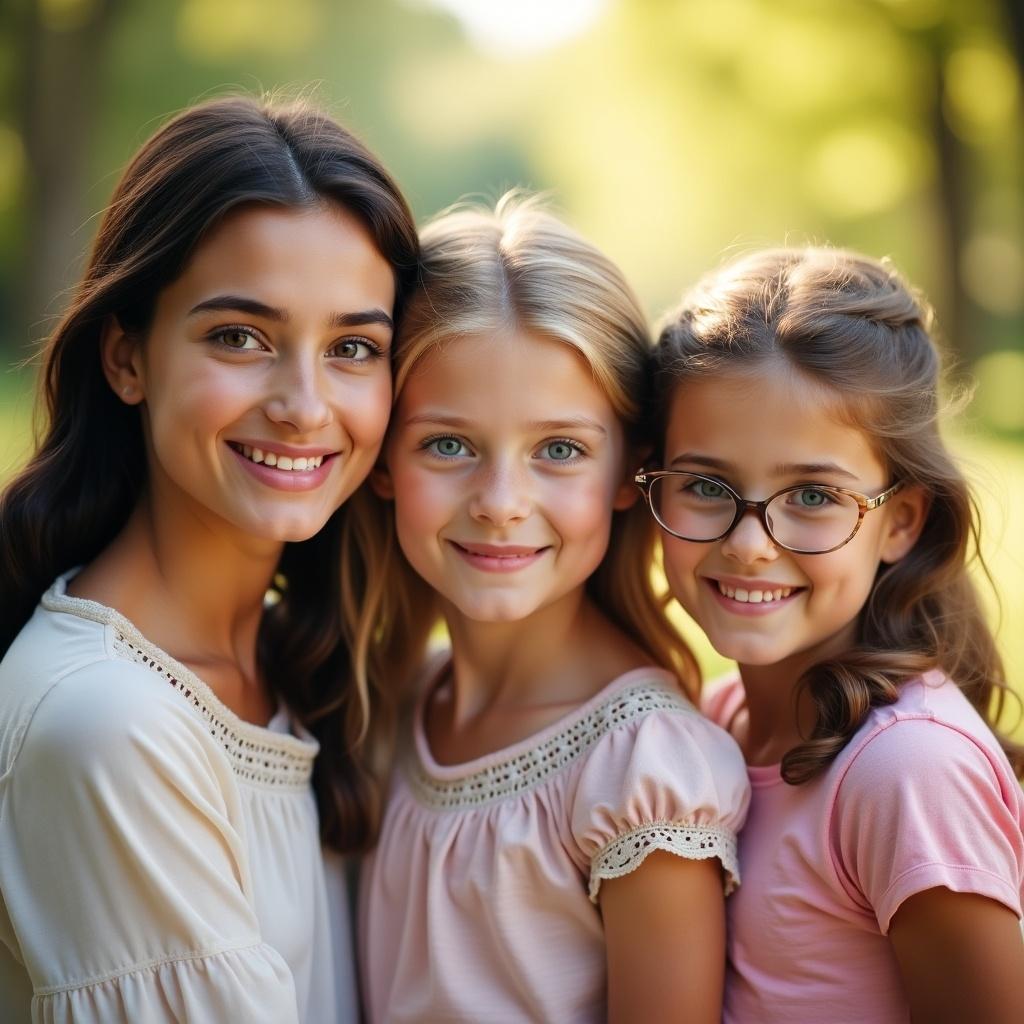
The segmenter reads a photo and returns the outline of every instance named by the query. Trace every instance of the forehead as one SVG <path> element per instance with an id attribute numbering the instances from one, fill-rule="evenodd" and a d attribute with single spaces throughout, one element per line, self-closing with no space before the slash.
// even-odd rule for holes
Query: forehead
<path id="1" fill-rule="evenodd" d="M 164 290 L 172 297 L 206 291 L 245 294 L 257 287 L 270 305 L 293 306 L 299 294 L 305 303 L 310 296 L 330 298 L 334 304 L 372 300 L 387 310 L 393 305 L 394 283 L 390 266 L 378 250 L 370 234 L 359 219 L 337 204 L 321 204 L 301 209 L 251 204 L 230 211 L 205 234 L 189 259 L 181 275 Z"/>
<path id="2" fill-rule="evenodd" d="M 687 381 L 677 388 L 671 403 L 665 441 L 665 466 L 685 454 L 698 454 L 728 462 L 745 475 L 761 478 L 772 474 L 773 468 L 791 464 L 814 465 L 834 463 L 867 480 L 884 473 L 884 466 L 868 435 L 850 421 L 839 394 L 782 363 L 765 363 L 753 370 L 726 372 Z"/>
<path id="3" fill-rule="evenodd" d="M 512 330 L 448 340 L 427 352 L 410 371 L 398 400 L 399 417 L 426 403 L 438 403 L 449 409 L 459 408 L 466 415 L 493 422 L 500 416 L 508 418 L 551 419 L 571 411 L 582 411 L 612 421 L 616 415 L 586 360 L 572 345 L 531 332 Z"/>

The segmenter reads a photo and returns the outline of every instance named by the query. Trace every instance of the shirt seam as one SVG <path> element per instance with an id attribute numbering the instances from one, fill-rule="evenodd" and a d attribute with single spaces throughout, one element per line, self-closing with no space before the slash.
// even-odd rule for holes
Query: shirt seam
<path id="1" fill-rule="evenodd" d="M 131 975 L 155 970 L 165 966 L 190 963 L 199 960 L 220 956 L 232 952 L 242 953 L 266 946 L 265 942 L 259 941 L 240 945 L 227 945 L 181 954 L 170 954 L 164 957 L 159 957 L 137 963 L 102 974 L 66 984 L 49 986 L 34 989 L 34 998 L 41 999 L 73 991 L 91 988 Z"/>
<path id="2" fill-rule="evenodd" d="M 885 907 L 900 884 L 917 873 L 931 869 L 938 868 L 964 875 L 981 875 L 997 883 L 997 888 L 1007 894 L 1016 895 L 1012 886 L 1005 878 L 985 867 L 978 865 L 953 864 L 932 860 L 906 869 L 890 883 L 879 902 L 879 909 Z M 886 915 L 887 925 L 890 925 L 893 917 L 903 902 L 919 892 L 925 891 L 929 888 L 944 887 L 941 882 L 907 894 Z"/>

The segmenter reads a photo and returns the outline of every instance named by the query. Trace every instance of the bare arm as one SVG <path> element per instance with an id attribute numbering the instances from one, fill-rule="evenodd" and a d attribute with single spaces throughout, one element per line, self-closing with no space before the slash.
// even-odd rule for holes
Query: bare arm
<path id="1" fill-rule="evenodd" d="M 910 1004 L 913 1024 L 1020 1024 L 1024 1019 L 1024 938 L 1016 915 L 997 901 L 975 894 L 955 893 L 945 888 L 932 888 L 908 898 L 895 913 L 889 934 Z"/>
<path id="2" fill-rule="evenodd" d="M 640 868 L 623 877 L 602 882 L 601 903 L 607 948 L 609 1024 L 680 1022 L 687 1024 L 718 1024 L 721 1018 L 725 957 L 725 916 L 721 866 L 717 860 L 687 860 L 659 850 L 649 855 Z"/>

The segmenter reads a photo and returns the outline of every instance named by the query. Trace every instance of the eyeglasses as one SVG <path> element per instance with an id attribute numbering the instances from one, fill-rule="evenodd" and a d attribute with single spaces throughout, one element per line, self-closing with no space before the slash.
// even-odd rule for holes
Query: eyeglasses
<path id="1" fill-rule="evenodd" d="M 845 488 L 817 484 L 803 484 L 785 488 L 760 501 L 747 501 L 728 485 L 716 478 L 680 471 L 641 471 L 634 478 L 659 525 L 672 536 L 693 542 L 708 543 L 724 539 L 732 532 L 749 510 L 756 512 L 765 531 L 777 546 L 791 552 L 806 554 L 828 553 L 844 546 L 857 532 L 866 513 L 883 505 L 902 487 L 900 480 L 874 498 Z"/>

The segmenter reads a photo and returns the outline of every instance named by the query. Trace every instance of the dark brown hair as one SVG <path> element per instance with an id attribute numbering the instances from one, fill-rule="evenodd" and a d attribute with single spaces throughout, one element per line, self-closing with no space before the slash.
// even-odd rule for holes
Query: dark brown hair
<path id="1" fill-rule="evenodd" d="M 139 410 L 118 400 L 101 371 L 99 348 L 102 325 L 114 316 L 126 330 L 145 335 L 159 292 L 181 273 L 199 241 L 223 215 L 244 203 L 303 208 L 334 202 L 361 219 L 396 276 L 396 317 L 414 278 L 418 252 L 415 224 L 401 193 L 375 157 L 358 140 L 323 113 L 303 102 L 277 104 L 246 97 L 225 97 L 185 110 L 156 132 L 129 164 L 105 213 L 82 278 L 63 318 L 41 352 L 41 439 L 28 464 L 0 497 L 0 655 L 5 652 L 56 575 L 95 558 L 121 530 L 146 487 L 147 467 Z M 352 656 L 368 573 L 353 538 L 360 532 L 358 495 L 337 511 L 315 538 L 285 546 L 279 570 L 288 580 L 286 598 L 264 615 L 259 638 L 260 666 L 270 684 L 323 744 L 313 772 L 323 837 L 341 850 L 362 847 L 371 840 L 377 814 L 376 790 L 355 753 L 367 729 L 368 701 L 366 666 Z"/>
<path id="2" fill-rule="evenodd" d="M 771 249 L 739 258 L 702 281 L 663 325 L 656 351 L 655 398 L 662 438 L 673 393 L 686 382 L 780 359 L 836 395 L 842 415 L 867 434 L 894 479 L 922 487 L 930 502 L 922 534 L 909 554 L 894 564 L 880 566 L 871 592 L 859 617 L 857 643 L 842 655 L 809 668 L 800 684 L 812 697 L 817 719 L 807 740 L 786 753 L 781 766 L 786 781 L 795 784 L 812 779 L 836 757 L 873 707 L 894 703 L 901 684 L 934 667 L 946 671 L 995 729 L 1010 695 L 1002 663 L 967 567 L 972 558 L 981 562 L 979 512 L 968 485 L 941 438 L 941 357 L 932 335 L 932 312 L 924 300 L 887 264 L 839 249 Z M 999 737 L 1019 776 L 1024 770 L 1024 748 Z"/>

